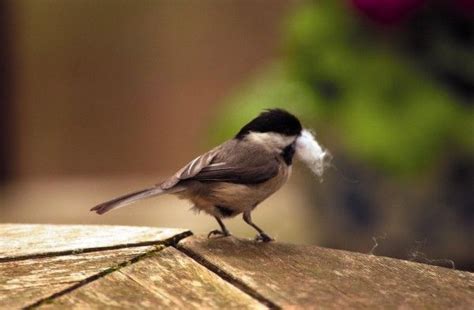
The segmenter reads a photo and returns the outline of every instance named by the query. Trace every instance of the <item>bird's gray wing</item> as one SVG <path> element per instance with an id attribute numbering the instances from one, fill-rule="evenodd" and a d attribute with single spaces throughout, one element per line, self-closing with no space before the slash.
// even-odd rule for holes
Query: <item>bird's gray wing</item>
<path id="1" fill-rule="evenodd" d="M 195 158 L 169 178 L 159 185 L 163 189 L 169 189 L 171 188 L 181 181 L 189 179 L 195 176 L 205 167 L 209 166 L 217 154 L 217 148 Z"/>
<path id="2" fill-rule="evenodd" d="M 191 179 L 206 182 L 226 182 L 240 184 L 256 184 L 264 182 L 276 176 L 279 171 L 279 162 L 274 158 L 263 161 L 255 160 L 257 161 L 250 161 L 246 160 L 238 161 L 233 160 L 231 163 L 212 164 L 204 168 L 196 175 Z"/>
<path id="3" fill-rule="evenodd" d="M 175 174 L 175 175 L 161 184 L 162 188 L 167 189 L 177 184 L 182 180 L 194 180 L 204 182 L 225 182 L 241 184 L 256 184 L 264 182 L 277 175 L 279 171 L 280 163 L 274 156 L 265 153 L 264 151 L 234 142 L 230 142 L 198 157 L 189 163 Z"/>

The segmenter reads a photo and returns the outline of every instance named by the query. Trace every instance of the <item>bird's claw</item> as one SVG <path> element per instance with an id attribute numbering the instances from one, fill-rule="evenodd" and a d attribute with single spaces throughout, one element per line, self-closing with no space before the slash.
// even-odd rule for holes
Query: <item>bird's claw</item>
<path id="1" fill-rule="evenodd" d="M 215 230 L 210 231 L 207 237 L 208 239 L 215 235 L 222 237 L 226 237 L 231 235 L 230 234 L 229 232 L 224 232 L 220 230 L 217 229 Z"/>
<path id="2" fill-rule="evenodd" d="M 267 233 L 261 233 L 256 236 L 255 240 L 261 242 L 266 242 L 264 243 L 274 241 L 274 239 L 266 234 Z"/>

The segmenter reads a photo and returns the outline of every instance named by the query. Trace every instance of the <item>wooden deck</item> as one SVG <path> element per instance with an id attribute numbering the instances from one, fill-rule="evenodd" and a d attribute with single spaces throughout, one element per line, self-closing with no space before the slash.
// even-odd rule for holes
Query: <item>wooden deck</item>
<path id="1" fill-rule="evenodd" d="M 177 308 L 318 308 L 339 309 L 343 308 L 416 309 L 420 308 L 439 309 L 474 309 L 474 274 L 438 267 L 388 258 L 309 246 L 298 246 L 276 242 L 267 244 L 233 238 L 209 239 L 193 236 L 189 230 L 115 226 L 25 225 L 2 224 L 0 228 L 0 309 L 41 308 L 57 308 L 94 309 L 115 308 L 132 309 L 170 307 Z"/>

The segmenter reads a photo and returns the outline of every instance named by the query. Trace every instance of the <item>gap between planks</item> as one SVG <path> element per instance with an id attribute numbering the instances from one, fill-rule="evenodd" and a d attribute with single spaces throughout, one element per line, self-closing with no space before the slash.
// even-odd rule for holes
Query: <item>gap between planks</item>
<path id="1" fill-rule="evenodd" d="M 95 247 L 80 249 L 66 250 L 62 251 L 48 252 L 33 254 L 22 255 L 10 257 L 6 257 L 0 258 L 0 263 L 18 261 L 32 259 L 39 259 L 47 257 L 81 254 L 86 253 L 102 251 L 113 250 L 128 248 L 148 246 L 156 246 L 160 245 L 167 246 L 172 246 L 176 244 L 181 240 L 194 234 L 190 231 L 186 231 L 175 235 L 170 238 L 163 240 L 148 241 L 108 246 Z"/>
<path id="2" fill-rule="evenodd" d="M 166 248 L 167 246 L 163 244 L 157 245 L 155 249 L 139 255 L 131 259 L 118 264 L 107 269 L 103 271 L 93 275 L 65 289 L 55 293 L 47 297 L 41 299 L 32 304 L 25 307 L 22 309 L 34 309 L 44 304 L 50 303 L 55 299 L 73 291 L 85 285 L 101 278 L 115 271 L 119 270 L 124 267 L 131 265 L 146 257 L 162 250 Z"/>
<path id="3" fill-rule="evenodd" d="M 193 251 L 182 246 L 177 243 L 172 246 L 183 253 L 187 256 L 192 259 L 196 262 L 212 272 L 222 279 L 235 287 L 244 293 L 252 297 L 270 309 L 282 309 L 281 307 L 252 288 L 245 283 L 239 279 L 235 277 L 230 273 L 222 269 L 205 258 L 201 255 Z"/>
<path id="4" fill-rule="evenodd" d="M 173 247 L 181 252 L 191 259 L 216 275 L 223 280 L 259 302 L 270 309 L 281 309 L 281 307 L 250 287 L 242 281 L 226 271 L 223 270 L 199 254 L 179 245 L 179 241 L 193 235 L 191 231 L 186 231 L 166 240 L 145 242 L 105 247 L 91 248 L 85 249 L 80 251 L 76 250 L 72 250 L 20 256 L 6 259 L 1 259 L 0 262 L 4 262 L 31 259 L 56 256 L 87 253 L 96 251 L 111 250 L 126 248 L 155 245 L 155 249 L 139 255 L 131 259 L 118 264 L 91 276 L 65 289 L 55 293 L 47 297 L 41 299 L 23 308 L 24 309 L 35 309 L 56 299 L 69 293 L 122 268 L 135 263 L 148 256 L 158 252 L 169 246 Z"/>
<path id="5" fill-rule="evenodd" d="M 47 297 L 41 299 L 23 308 L 24 309 L 34 309 L 44 304 L 51 302 L 55 299 L 62 296 L 103 277 L 126 266 L 133 264 L 146 257 L 162 250 L 167 247 L 176 245 L 181 240 L 194 234 L 190 231 L 186 231 L 165 240 L 161 240 L 145 242 L 141 242 L 130 244 L 125 244 L 105 247 L 89 248 L 82 250 L 71 250 L 45 253 L 30 255 L 19 256 L 1 260 L 0 262 L 5 262 L 39 258 L 59 256 L 66 255 L 87 253 L 96 251 L 113 250 L 127 248 L 146 246 L 154 245 L 155 249 L 139 255 L 109 268 L 103 271 L 86 278 L 83 280 L 65 289 L 55 293 Z"/>

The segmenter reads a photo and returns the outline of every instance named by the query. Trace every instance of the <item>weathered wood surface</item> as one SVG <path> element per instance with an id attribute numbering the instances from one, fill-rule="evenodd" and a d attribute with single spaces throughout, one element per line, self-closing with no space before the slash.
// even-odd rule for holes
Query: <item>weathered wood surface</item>
<path id="1" fill-rule="evenodd" d="M 310 307 L 334 309 L 355 308 L 365 309 L 370 308 L 391 309 L 398 308 L 417 309 L 421 308 L 436 309 L 474 309 L 474 274 L 401 260 L 310 246 L 300 246 L 278 243 L 257 243 L 253 241 L 236 239 L 232 237 L 211 240 L 201 237 L 191 237 L 181 241 L 177 247 L 211 269 L 215 270 L 250 292 L 271 301 L 277 306 L 288 307 L 294 306 L 306 308 Z"/>
<path id="2" fill-rule="evenodd" d="M 88 284 L 45 305 L 46 308 L 71 308 L 82 309 L 87 308 L 91 305 L 98 309 L 115 307 L 127 309 L 158 308 L 172 308 L 191 309 L 214 308 L 218 309 L 227 308 L 243 308 L 264 309 L 263 305 L 234 286 L 225 281 L 207 269 L 176 249 L 169 247 L 161 251 L 148 256 L 134 264 L 125 267 L 98 280 Z"/>
<path id="3" fill-rule="evenodd" d="M 211 239 L 191 236 L 190 231 L 138 227 L 37 225 L 0 225 L 0 309 L 17 309 L 25 307 L 62 309 L 67 308 L 83 309 L 194 308 L 322 308 L 326 309 L 353 308 L 392 308 L 474 309 L 474 274 L 394 259 L 309 246 L 301 246 L 278 243 L 259 243 L 232 237 Z"/>
<path id="4" fill-rule="evenodd" d="M 56 293 L 64 290 L 94 275 L 98 274 L 152 250 L 152 246 L 145 247 L 127 248 L 122 249 L 103 251 L 81 254 L 56 256 L 25 260 L 12 261 L 0 263 L 0 308 L 12 309 L 24 307 L 34 303 L 39 300 L 44 299 Z"/>
<path id="5" fill-rule="evenodd" d="M 0 309 L 17 309 L 26 307 L 53 308 L 62 309 L 69 307 L 77 309 L 134 308 L 177 307 L 182 308 L 216 308 L 227 307 L 259 309 L 264 307 L 261 303 L 173 247 L 180 239 L 188 236 L 189 232 L 181 230 L 124 227 L 90 226 L 20 225 L 0 225 L 0 233 L 3 239 L 0 249 L 4 259 L 0 263 Z M 98 236 L 89 239 L 92 230 L 104 237 L 104 241 L 94 242 Z M 141 244 L 154 244 L 158 246 L 137 246 Z M 37 237 L 38 247 L 32 246 Z M 51 242 L 51 238 L 56 238 L 56 242 Z"/>
<path id="6" fill-rule="evenodd" d="M 189 230 L 179 229 L 170 229 L 146 227 L 115 226 L 85 225 L 48 225 L 26 224 L 0 224 L 0 261 L 8 259 L 21 257 L 57 253 L 65 253 L 74 251 L 93 250 L 104 248 L 108 248 L 157 244 L 164 243 L 173 237 L 190 234 Z"/>

